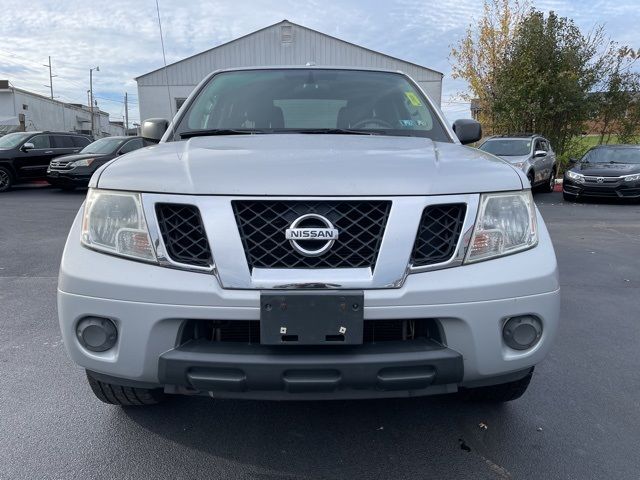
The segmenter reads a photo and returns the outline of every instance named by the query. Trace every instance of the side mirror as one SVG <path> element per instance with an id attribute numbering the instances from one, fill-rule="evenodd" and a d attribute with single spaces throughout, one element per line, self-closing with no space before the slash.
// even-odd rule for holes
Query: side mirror
<path id="1" fill-rule="evenodd" d="M 460 142 L 464 145 L 479 141 L 482 137 L 482 130 L 480 122 L 470 119 L 458 119 L 453 124 L 453 129 Z"/>
<path id="2" fill-rule="evenodd" d="M 22 151 L 26 152 L 29 150 L 35 149 L 35 145 L 31 142 L 25 142 L 21 148 Z"/>
<path id="3" fill-rule="evenodd" d="M 153 119 L 148 119 L 143 122 L 141 128 L 141 136 L 146 140 L 155 143 L 159 142 L 169 126 L 169 122 L 165 119 L 155 118 L 151 118 Z"/>
<path id="4" fill-rule="evenodd" d="M 574 158 L 569 158 L 568 160 L 568 164 L 571 165 L 575 165 L 578 161 L 578 159 Z"/>
<path id="5" fill-rule="evenodd" d="M 538 150 L 534 152 L 534 158 L 536 158 L 545 157 L 547 154 L 547 152 L 542 150 Z"/>

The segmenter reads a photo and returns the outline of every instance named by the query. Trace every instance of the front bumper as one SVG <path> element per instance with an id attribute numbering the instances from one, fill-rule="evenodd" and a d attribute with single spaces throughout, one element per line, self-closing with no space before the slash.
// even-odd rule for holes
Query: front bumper
<path id="1" fill-rule="evenodd" d="M 563 193 L 579 197 L 634 199 L 640 198 L 640 182 L 626 182 L 622 180 L 612 181 L 607 180 L 602 183 L 593 182 L 585 183 L 577 183 L 565 176 L 563 180 Z"/>
<path id="2" fill-rule="evenodd" d="M 280 347 L 202 343 L 179 344 L 180 330 L 186 320 L 260 320 L 260 291 L 222 289 L 214 275 L 164 268 L 98 253 L 80 246 L 79 218 L 74 222 L 63 257 L 59 281 L 58 302 L 59 318 L 64 342 L 71 357 L 77 364 L 97 374 L 129 382 L 165 387 L 169 391 L 213 392 L 216 396 L 260 398 L 348 398 L 429 394 L 455 391 L 459 386 L 475 386 L 494 383 L 527 370 L 542 360 L 549 350 L 558 326 L 560 299 L 556 260 L 548 233 L 540 216 L 540 241 L 536 248 L 506 257 L 464 266 L 409 275 L 401 288 L 364 290 L 364 320 L 417 319 L 435 319 L 442 331 L 442 345 L 431 342 L 330 347 L 321 351 L 311 348 L 287 350 Z M 97 353 L 84 349 L 75 337 L 75 325 L 83 316 L 99 316 L 111 318 L 120 330 L 117 345 L 107 352 Z M 504 319 L 516 315 L 535 315 L 541 319 L 544 329 L 540 341 L 528 351 L 514 351 L 503 343 L 501 331 Z"/>

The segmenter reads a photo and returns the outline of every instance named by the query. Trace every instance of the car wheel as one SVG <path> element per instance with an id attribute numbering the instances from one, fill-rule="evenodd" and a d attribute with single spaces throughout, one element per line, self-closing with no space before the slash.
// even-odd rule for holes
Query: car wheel
<path id="1" fill-rule="evenodd" d="M 63 191 L 65 191 L 69 192 L 75 190 L 76 187 L 72 185 L 64 185 L 66 186 L 62 186 L 58 187 Z"/>
<path id="2" fill-rule="evenodd" d="M 526 376 L 519 380 L 511 382 L 483 387 L 464 389 L 460 392 L 464 399 L 477 402 L 500 403 L 511 401 L 520 398 L 526 391 L 530 383 L 533 372 L 533 368 Z"/>
<path id="3" fill-rule="evenodd" d="M 13 183 L 13 177 L 11 173 L 8 169 L 4 167 L 0 167 L 0 192 L 4 192 L 9 190 Z"/>
<path id="4" fill-rule="evenodd" d="M 569 194 L 563 191 L 563 199 L 566 201 L 572 202 L 576 202 L 577 200 L 577 196 L 575 195 Z"/>
<path id="5" fill-rule="evenodd" d="M 545 184 L 543 188 L 544 188 L 544 192 L 548 193 L 553 192 L 555 187 L 556 171 L 555 169 L 552 169 L 549 179 Z"/>
<path id="6" fill-rule="evenodd" d="M 94 378 L 87 372 L 87 380 L 95 396 L 104 403 L 122 406 L 137 406 L 158 404 L 164 400 L 164 392 L 160 389 L 148 389 L 122 386 L 101 381 Z"/>

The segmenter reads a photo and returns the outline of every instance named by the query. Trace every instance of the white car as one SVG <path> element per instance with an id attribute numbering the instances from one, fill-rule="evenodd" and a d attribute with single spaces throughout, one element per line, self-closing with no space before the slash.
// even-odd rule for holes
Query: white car
<path id="1" fill-rule="evenodd" d="M 497 401 L 515 400 L 527 389 L 534 367 L 548 352 L 558 328 L 560 296 L 556 258 L 546 227 L 532 200 L 529 183 L 522 172 L 491 155 L 462 145 L 480 139 L 480 124 L 471 120 L 457 121 L 450 130 L 439 111 L 412 79 L 399 72 L 321 67 L 230 69 L 212 73 L 194 90 L 171 124 L 164 120 L 149 120 L 143 124 L 143 137 L 160 143 L 116 159 L 94 173 L 87 197 L 72 226 L 62 259 L 58 290 L 59 321 L 70 358 L 85 369 L 93 392 L 104 402 L 121 405 L 144 405 L 158 402 L 167 394 L 190 394 L 259 399 L 320 399 L 412 396 L 461 392 L 469 397 Z"/>

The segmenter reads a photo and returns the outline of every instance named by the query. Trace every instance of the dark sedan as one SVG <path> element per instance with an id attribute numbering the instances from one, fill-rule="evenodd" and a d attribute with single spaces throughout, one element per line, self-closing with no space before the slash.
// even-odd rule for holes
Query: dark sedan
<path id="1" fill-rule="evenodd" d="M 52 160 L 47 171 L 47 179 L 50 184 L 68 190 L 82 186 L 87 186 L 91 177 L 96 170 L 107 162 L 119 156 L 146 146 L 145 141 L 140 137 L 113 136 L 100 139 L 88 145 L 77 154 L 58 157 Z"/>
<path id="2" fill-rule="evenodd" d="M 563 188 L 563 195 L 565 200 L 574 201 L 582 197 L 599 197 L 640 199 L 640 145 L 602 145 L 591 149 L 578 161 L 572 161 L 570 168 L 564 173 Z"/>

